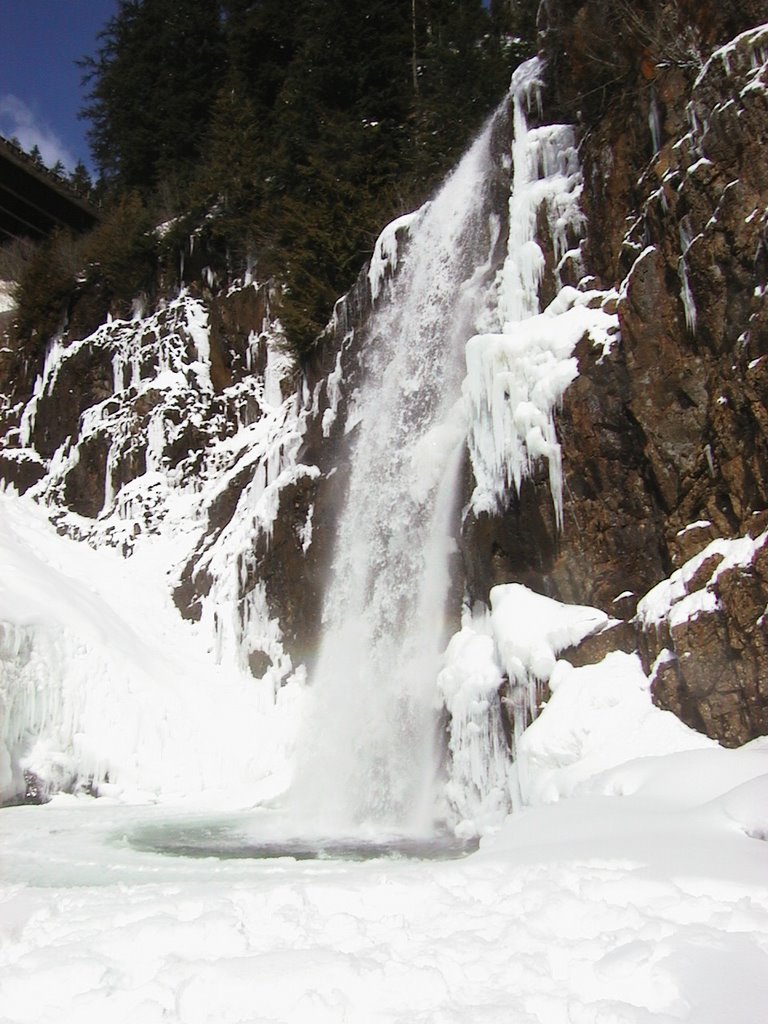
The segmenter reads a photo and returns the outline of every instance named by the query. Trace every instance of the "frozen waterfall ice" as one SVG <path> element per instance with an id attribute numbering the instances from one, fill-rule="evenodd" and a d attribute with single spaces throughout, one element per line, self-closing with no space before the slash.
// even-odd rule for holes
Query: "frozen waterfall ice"
<path id="1" fill-rule="evenodd" d="M 365 380 L 355 405 L 360 418 L 346 506 L 339 525 L 335 560 L 325 602 L 325 629 L 293 794 L 305 813 L 316 813 L 326 822 L 343 828 L 364 821 L 399 827 L 428 826 L 433 815 L 438 715 L 435 683 L 447 639 L 446 606 L 450 582 L 449 561 L 455 549 L 457 486 L 464 451 L 465 423 L 461 398 L 465 342 L 475 331 L 492 272 L 490 254 L 499 232 L 489 208 L 492 121 L 430 204 L 410 224 L 409 243 L 398 274 L 374 314 L 365 338 Z"/>

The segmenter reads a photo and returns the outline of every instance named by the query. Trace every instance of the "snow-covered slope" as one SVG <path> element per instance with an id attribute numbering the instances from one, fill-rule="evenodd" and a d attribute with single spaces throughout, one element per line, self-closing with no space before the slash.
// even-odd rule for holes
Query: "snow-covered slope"
<path id="1" fill-rule="evenodd" d="M 0 791 L 6 799 L 19 793 L 42 797 L 58 790 L 116 795 L 132 801 L 216 793 L 220 799 L 252 800 L 262 784 L 284 773 L 293 727 L 285 712 L 293 691 L 287 686 L 276 703 L 272 679 L 258 680 L 215 658 L 201 629 L 181 620 L 172 603 L 164 567 L 172 563 L 173 543 L 159 536 L 140 545 L 129 562 L 111 547 L 95 549 L 58 535 L 41 509 L 31 500 L 0 493 Z"/>
<path id="2" fill-rule="evenodd" d="M 0 578 L 2 633 L 0 695 L 3 766 L 0 789 L 5 800 L 29 790 L 40 797 L 60 789 L 165 795 L 246 789 L 260 779 L 285 773 L 285 735 L 280 708 L 292 702 L 291 663 L 259 592 L 244 606 L 238 588 L 240 565 L 254 539 L 272 530 L 276 492 L 297 473 L 295 455 L 303 433 L 297 398 L 280 390 L 289 364 L 272 339 L 252 333 L 246 350 L 244 372 L 219 394 L 212 386 L 208 315 L 200 302 L 184 296 L 152 316 L 108 323 L 90 337 L 69 346 L 53 341 L 35 394 L 20 422 L 20 447 L 6 451 L 20 462 L 29 458 L 45 468 L 39 483 L 22 499 L 7 490 L 2 496 L 1 546 L 4 572 Z M 183 620 L 171 598 L 183 566 L 199 543 L 201 564 L 213 581 L 195 622 Z M 249 476 L 229 528 L 206 534 L 208 511 L 235 476 Z M 102 399 L 75 418 L 61 405 L 83 397 L 83 378 L 102 380 Z M 248 663 L 254 649 L 270 654 L 269 666 L 255 680 Z M 249 362 L 259 356 L 263 372 L 251 374 Z"/>

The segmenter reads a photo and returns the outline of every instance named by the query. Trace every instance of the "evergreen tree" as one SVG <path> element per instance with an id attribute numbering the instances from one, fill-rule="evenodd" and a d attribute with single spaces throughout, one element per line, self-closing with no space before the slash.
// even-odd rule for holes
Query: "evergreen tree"
<path id="1" fill-rule="evenodd" d="M 210 238 L 215 239 L 215 247 L 224 251 L 242 265 L 251 257 L 261 240 L 255 224 L 255 217 L 263 202 L 264 138 L 255 103 L 233 85 L 223 89 L 215 100 L 204 151 L 205 157 L 191 193 L 192 202 L 198 209 L 207 211 Z"/>
<path id="2" fill-rule="evenodd" d="M 13 330 L 17 340 L 23 343 L 36 358 L 41 358 L 49 339 L 64 325 L 69 307 L 77 288 L 77 275 L 80 257 L 80 243 L 66 231 L 56 231 L 34 247 L 23 265 L 16 289 L 16 310 Z"/>
<path id="3" fill-rule="evenodd" d="M 122 195 L 116 203 L 106 210 L 99 224 L 83 241 L 83 260 L 88 281 L 101 293 L 106 309 L 115 303 L 122 303 L 126 312 L 132 300 L 152 287 L 156 266 L 157 247 L 151 217 L 137 192 L 129 192 Z"/>
<path id="4" fill-rule="evenodd" d="M 93 187 L 89 173 L 86 167 L 82 161 L 78 161 L 70 176 L 69 181 L 72 188 L 76 193 L 84 197 L 88 196 Z"/>
<path id="5" fill-rule="evenodd" d="M 532 56 L 536 53 L 537 29 L 537 17 L 539 6 L 539 0 L 491 0 L 490 13 L 496 35 L 500 38 L 508 53 L 513 64 Z"/>
<path id="6" fill-rule="evenodd" d="M 503 94 L 511 73 L 510 63 L 505 52 L 505 37 L 500 24 L 495 23 L 480 0 L 416 0 L 416 61 L 419 86 L 415 114 L 414 150 L 414 172 L 417 179 L 427 181 L 432 187 L 454 161 Z"/>
<path id="7" fill-rule="evenodd" d="M 149 193 L 165 178 L 188 180 L 199 154 L 201 141 L 219 83 L 223 58 L 220 4 L 214 0 L 119 0 L 118 11 L 100 35 L 101 46 L 96 56 L 80 61 L 85 71 L 84 82 L 90 86 L 89 102 L 81 114 L 90 120 L 89 142 L 102 175 L 121 187 Z"/>
<path id="8" fill-rule="evenodd" d="M 223 0 L 224 25 L 229 84 L 237 93 L 248 95 L 253 105 L 256 116 L 266 122 L 274 107 L 299 44 L 299 27 L 307 0 L 294 0 L 289 4 L 282 0 Z"/>
<path id="9" fill-rule="evenodd" d="M 84 62 L 90 87 L 91 144 L 99 167 L 112 185 L 162 197 L 165 218 L 186 212 L 179 237 L 193 230 L 208 240 L 209 256 L 237 274 L 254 255 L 260 275 L 273 275 L 284 285 L 283 319 L 299 352 L 325 324 L 335 298 L 346 289 L 370 252 L 381 224 L 425 200 L 506 89 L 514 61 L 526 54 L 517 33 L 535 6 L 533 0 L 495 0 L 490 12 L 481 0 L 282 0 L 119 0 L 118 12 L 106 27 L 97 56 Z M 175 209 L 168 209 L 167 197 L 176 195 Z"/>

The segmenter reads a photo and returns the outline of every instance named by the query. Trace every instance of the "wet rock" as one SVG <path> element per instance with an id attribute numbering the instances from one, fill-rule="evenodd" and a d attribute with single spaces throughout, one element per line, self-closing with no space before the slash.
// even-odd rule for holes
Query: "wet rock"
<path id="1" fill-rule="evenodd" d="M 263 374 L 266 368 L 266 346 L 263 342 L 256 346 L 256 352 L 254 357 L 252 340 L 266 330 L 271 323 L 272 287 L 268 284 L 258 286 L 250 286 L 235 290 L 225 297 L 212 297 L 208 304 L 209 309 L 211 380 L 216 391 L 220 392 L 246 373 Z"/>
<path id="2" fill-rule="evenodd" d="M 79 515 L 95 519 L 104 508 L 105 498 L 106 465 L 111 442 L 109 437 L 101 433 L 90 435 L 79 445 L 76 452 L 76 461 L 66 472 L 63 482 L 63 496 L 67 507 Z"/>
<path id="3" fill-rule="evenodd" d="M 46 465 L 35 452 L 26 449 L 18 450 L 11 449 L 7 450 L 0 450 L 0 479 L 13 486 L 21 495 L 44 477 L 46 472 Z"/>
<path id="4" fill-rule="evenodd" d="M 47 791 L 47 786 L 39 777 L 29 770 L 25 770 L 23 774 L 25 786 L 25 790 L 22 803 L 26 805 L 40 805 L 50 802 L 50 797 Z"/>
<path id="5" fill-rule="evenodd" d="M 588 636 L 577 645 L 564 649 L 559 653 L 558 657 L 569 662 L 575 667 L 579 667 L 599 663 L 610 653 L 617 651 L 631 653 L 637 650 L 637 633 L 632 623 L 621 620 L 610 621 L 603 629 Z"/>
<path id="6" fill-rule="evenodd" d="M 272 665 L 272 659 L 268 653 L 261 650 L 251 651 L 248 656 L 248 666 L 251 673 L 255 678 L 262 678 Z"/>
<path id="7" fill-rule="evenodd" d="M 102 345 L 78 345 L 73 350 L 72 356 L 62 362 L 60 372 L 52 388 L 38 403 L 32 435 L 33 445 L 43 458 L 49 459 L 66 440 L 76 438 L 80 419 L 84 412 L 101 402 L 111 398 L 114 392 L 114 378 L 111 354 Z"/>
<path id="8" fill-rule="evenodd" d="M 544 10 L 544 45 L 550 65 L 549 110 L 587 129 L 581 147 L 587 232 L 582 250 L 592 287 L 615 288 L 622 340 L 605 358 L 583 342 L 578 348 L 579 376 L 567 391 L 556 423 L 564 462 L 564 525 L 555 531 L 545 479 L 536 473 L 500 515 L 465 521 L 462 544 L 470 595 L 480 601 L 497 582 L 517 581 L 561 600 L 595 605 L 626 620 L 612 631 L 624 650 L 639 645 L 647 671 L 654 673 L 654 698 L 696 728 L 730 745 L 768 731 L 764 680 L 768 677 L 764 615 L 768 598 L 759 566 L 729 569 L 710 582 L 723 556 L 708 558 L 688 584 L 690 593 L 708 591 L 715 608 L 644 633 L 629 622 L 641 596 L 718 537 L 757 536 L 768 504 L 768 314 L 766 310 L 766 210 L 768 190 L 764 145 L 768 123 L 762 52 L 745 36 L 701 71 L 707 54 L 736 34 L 767 19 L 764 3 L 734 10 L 715 4 L 661 4 L 639 10 L 637 22 L 615 40 L 605 31 L 621 4 L 553 1 Z M 597 658 L 611 647 L 601 633 L 573 658 Z M 677 23 L 684 27 L 679 46 L 669 28 Z M 655 31 L 638 35 L 645 18 Z"/>

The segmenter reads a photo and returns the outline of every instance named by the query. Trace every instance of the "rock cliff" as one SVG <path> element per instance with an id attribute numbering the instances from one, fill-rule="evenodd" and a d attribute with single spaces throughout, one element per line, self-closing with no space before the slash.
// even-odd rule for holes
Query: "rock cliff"
<path id="1" fill-rule="evenodd" d="M 768 599 L 762 552 L 766 502 L 766 351 L 765 314 L 766 176 L 762 148 L 767 114 L 765 5 L 743 6 L 737 14 L 713 5 L 669 5 L 638 13 L 639 25 L 628 24 L 624 76 L 600 109 L 588 112 L 582 149 L 587 219 L 586 262 L 602 283 L 617 288 L 622 341 L 601 364 L 582 359 L 580 377 L 567 394 L 561 420 L 570 522 L 553 553 L 552 574 L 556 588 L 626 617 L 630 591 L 639 598 L 660 578 L 671 574 L 677 587 L 651 615 L 647 598 L 633 621 L 646 670 L 655 674 L 655 698 L 690 724 L 732 746 L 765 732 L 764 613 Z M 563 108 L 576 113 L 581 72 L 601 35 L 586 28 L 600 16 L 601 5 L 586 3 L 576 14 L 569 61 L 553 58 L 553 90 Z M 717 537 L 742 543 L 745 554 L 731 557 Z"/>

